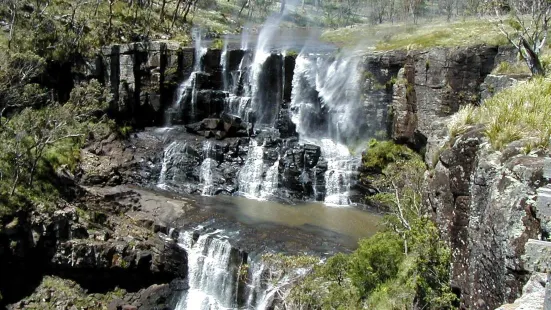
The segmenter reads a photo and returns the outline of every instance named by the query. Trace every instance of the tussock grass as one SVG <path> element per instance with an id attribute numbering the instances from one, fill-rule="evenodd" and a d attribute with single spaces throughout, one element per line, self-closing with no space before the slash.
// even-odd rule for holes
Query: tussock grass
<path id="1" fill-rule="evenodd" d="M 413 50 L 438 47 L 470 46 L 484 43 L 494 45 L 502 45 L 507 44 L 507 39 L 494 28 L 495 27 L 490 21 L 477 19 L 449 23 L 445 21 L 439 21 L 419 25 L 405 24 L 364 25 L 339 29 L 326 32 L 322 35 L 322 39 L 343 47 L 359 47 L 364 48 L 368 46 L 377 50 L 382 50 L 405 49 Z"/>
<path id="2" fill-rule="evenodd" d="M 493 74 L 506 75 L 531 75 L 531 73 L 528 67 L 525 62 L 521 61 L 518 61 L 514 63 L 504 62 L 499 63 L 497 67 L 492 71 Z"/>
<path id="3" fill-rule="evenodd" d="M 549 146 L 549 139 L 551 135 L 551 86 L 551 80 L 546 78 L 536 78 L 530 81 L 518 84 L 497 94 L 483 103 L 481 107 L 466 106 L 462 108 L 454 116 L 448 127 L 449 133 L 452 138 L 465 132 L 471 125 L 482 124 L 486 125 L 485 133 L 494 149 L 500 150 L 510 143 L 525 138 L 532 138 L 530 148 L 545 148 Z"/>

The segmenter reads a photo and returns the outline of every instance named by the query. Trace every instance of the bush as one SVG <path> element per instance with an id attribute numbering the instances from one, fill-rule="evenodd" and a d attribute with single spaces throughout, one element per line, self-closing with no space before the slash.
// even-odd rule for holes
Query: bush
<path id="1" fill-rule="evenodd" d="M 376 288 L 380 285 L 396 276 L 400 264 L 404 257 L 404 251 L 403 244 L 399 236 L 389 232 L 378 233 L 371 238 L 360 241 L 358 249 L 351 255 L 349 271 L 349 275 L 353 283 L 359 290 L 361 297 L 365 298 Z"/>
<path id="2" fill-rule="evenodd" d="M 379 141 L 373 138 L 369 143 L 367 151 L 363 154 L 362 159 L 363 168 L 370 171 L 381 172 L 390 163 L 400 160 L 407 160 L 419 155 L 404 145 L 397 144 L 390 140 L 386 141 Z"/>
<path id="3" fill-rule="evenodd" d="M 452 292 L 449 284 L 450 250 L 439 238 L 439 232 L 435 225 L 425 214 L 421 205 L 421 191 L 426 167 L 421 157 L 404 146 L 397 145 L 389 141 L 371 141 L 371 148 L 364 156 L 364 163 L 368 163 L 370 167 L 380 169 L 383 176 L 374 182 L 382 192 L 373 198 L 388 206 L 389 212 L 384 218 L 385 229 L 368 239 L 361 240 L 357 249 L 349 255 L 339 254 L 327 260 L 326 264 L 315 267 L 302 283 L 293 289 L 290 302 L 297 308 L 316 309 L 357 309 L 361 308 L 390 310 L 415 309 L 452 309 L 457 299 Z"/>

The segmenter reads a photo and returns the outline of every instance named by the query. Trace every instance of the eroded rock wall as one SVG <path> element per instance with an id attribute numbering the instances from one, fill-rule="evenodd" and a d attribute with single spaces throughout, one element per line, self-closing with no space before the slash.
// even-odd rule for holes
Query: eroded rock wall
<path id="1" fill-rule="evenodd" d="M 108 46 L 103 48 L 98 58 L 96 72 L 97 77 L 109 87 L 113 96 L 110 108 L 111 115 L 122 122 L 127 122 L 138 127 L 155 125 L 159 126 L 163 125 L 166 105 L 170 103 L 178 82 L 182 78 L 189 76 L 193 68 L 194 58 L 194 49 L 186 48 L 176 42 L 166 41 L 154 41 Z"/>
<path id="2" fill-rule="evenodd" d="M 544 158 L 542 154 L 523 155 L 521 143 L 513 143 L 501 152 L 493 150 L 484 136 L 483 128 L 475 127 L 468 132 L 455 140 L 451 147 L 441 152 L 435 167 L 429 174 L 426 180 L 425 202 L 432 212 L 444 238 L 450 245 L 452 252 L 452 286 L 455 292 L 459 294 L 462 307 L 472 309 L 494 309 L 504 303 L 512 302 L 519 297 L 523 286 L 530 276 L 521 258 L 524 253 L 524 246 L 529 239 L 539 239 L 541 235 L 540 220 L 534 211 L 536 206 L 537 189 L 547 183 L 543 177 Z"/>

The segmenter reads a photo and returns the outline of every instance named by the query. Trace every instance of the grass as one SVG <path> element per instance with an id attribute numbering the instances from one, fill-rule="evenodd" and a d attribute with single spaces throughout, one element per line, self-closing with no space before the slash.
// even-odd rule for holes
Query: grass
<path id="1" fill-rule="evenodd" d="M 473 20 L 475 19 L 449 23 L 444 21 L 427 23 L 421 25 L 399 24 L 364 25 L 345 28 L 325 32 L 322 36 L 322 40 L 333 43 L 342 47 L 350 47 L 367 46 L 373 49 L 384 51 L 386 50 L 403 49 L 414 50 L 438 47 L 468 46 L 486 43 L 492 45 L 500 45 L 507 44 L 506 38 L 497 31 L 491 22 L 484 20 Z"/>
<path id="2" fill-rule="evenodd" d="M 492 71 L 492 74 L 503 75 L 530 75 L 531 73 L 525 62 L 521 61 L 518 61 L 514 63 L 504 62 L 499 63 L 497 67 Z"/>
<path id="3" fill-rule="evenodd" d="M 501 150 L 510 143 L 522 139 L 526 139 L 528 149 L 539 148 L 548 148 L 551 134 L 551 124 L 549 120 L 551 116 L 551 80 L 544 78 L 536 78 L 527 82 L 521 83 L 509 89 L 505 90 L 485 101 L 481 107 L 465 106 L 454 116 L 448 127 L 449 133 L 452 138 L 465 132 L 471 125 L 482 124 L 486 126 L 485 133 L 494 149 Z"/>

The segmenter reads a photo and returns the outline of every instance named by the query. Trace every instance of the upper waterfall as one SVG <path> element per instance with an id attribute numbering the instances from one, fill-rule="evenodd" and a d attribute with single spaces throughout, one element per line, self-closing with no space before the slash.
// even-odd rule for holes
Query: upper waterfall
<path id="1" fill-rule="evenodd" d="M 194 136 L 184 135 L 183 139 L 188 143 L 185 162 L 196 166 L 180 168 L 186 172 L 175 174 L 182 183 L 172 182 L 171 188 L 204 195 L 224 193 L 242 195 L 256 199 L 281 199 L 289 201 L 318 200 L 330 205 L 350 205 L 362 199 L 364 189 L 358 185 L 361 152 L 378 131 L 386 131 L 388 103 L 392 96 L 388 87 L 381 87 L 362 57 L 344 52 L 329 51 L 322 45 L 301 43 L 296 40 L 279 41 L 283 34 L 277 24 L 282 20 L 277 18 L 270 21 L 256 36 L 244 31 L 240 38 L 225 36 L 222 50 L 205 50 L 203 41 L 196 37 L 194 71 L 180 85 L 180 89 L 175 94 L 176 106 L 181 108 L 174 119 L 184 124 L 186 132 Z M 216 156 L 205 155 L 203 148 L 211 143 L 209 139 L 219 139 Z M 165 157 L 161 180 L 166 179 L 166 171 L 173 172 L 173 160 Z M 385 79 L 390 79 L 390 72 L 375 72 Z M 286 49 L 286 45 L 302 51 L 298 54 Z M 167 149 L 165 155 L 171 158 L 173 150 Z"/>

